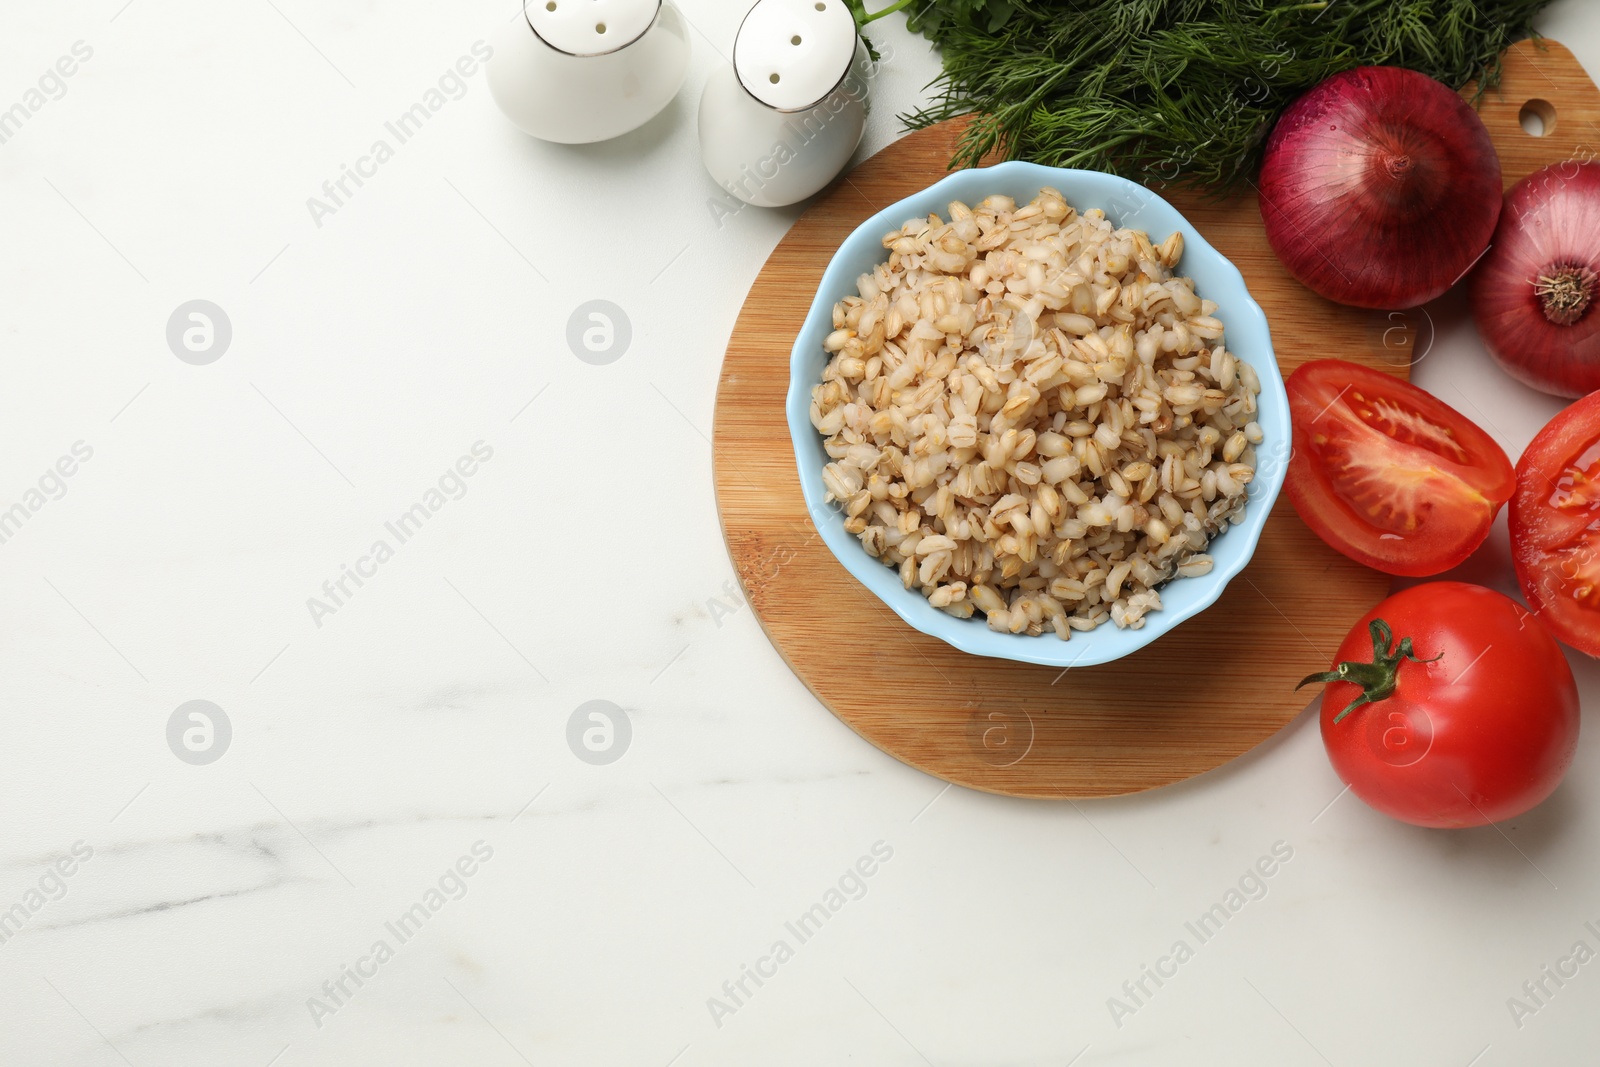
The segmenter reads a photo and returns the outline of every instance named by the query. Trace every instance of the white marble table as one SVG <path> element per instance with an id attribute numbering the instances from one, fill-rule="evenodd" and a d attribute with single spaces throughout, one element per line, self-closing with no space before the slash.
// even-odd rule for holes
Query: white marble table
<path id="1" fill-rule="evenodd" d="M 715 520 L 708 441 L 718 361 L 745 289 L 795 212 L 733 212 L 700 168 L 692 123 L 699 86 L 730 44 L 744 0 L 684 0 L 697 35 L 689 86 L 663 117 L 621 141 L 575 149 L 537 144 L 511 130 L 491 105 L 481 70 L 447 77 L 509 6 L 302 0 L 14 2 L 0 16 L 0 109 L 23 101 L 28 115 L 0 146 L 0 353 L 0 508 L 26 504 L 0 544 L 5 731 L 0 777 L 0 1062 L 9 1067 L 626 1064 L 648 1067 L 749 1064 L 1573 1064 L 1591 1061 L 1600 964 L 1585 967 L 1519 1021 L 1506 1005 L 1581 940 L 1600 948 L 1600 741 L 1586 735 L 1571 777 L 1547 805 L 1503 828 L 1432 834 L 1387 821 L 1341 793 L 1309 715 L 1236 764 L 1178 787 L 1100 804 L 1027 803 L 948 788 L 865 745 L 802 689 L 728 590 L 733 578 Z M 1488 409 L 1513 456 L 1560 404 L 1512 385 L 1490 367 L 1456 303 L 1445 302 L 1419 382 Z M 864 153 L 885 145 L 937 66 L 926 45 L 891 18 Z M 594 299 L 617 304 L 632 327 L 627 348 L 603 366 L 574 357 L 568 317 Z M 186 363 L 168 346 L 168 319 L 194 299 L 222 308 L 232 332 L 219 359 Z M 1600 72 L 1600 9 L 1561 0 L 1543 24 Z M 620 760 L 579 759 L 592 701 L 621 710 L 630 732 Z M 1503 525 L 1468 573 L 1509 587 Z M 384 125 L 443 88 L 437 111 L 401 144 Z M 1189 926 L 1241 885 L 1248 900 L 1202 939 Z M 1600 700 L 1600 667 L 1574 662 L 1589 703 Z"/>

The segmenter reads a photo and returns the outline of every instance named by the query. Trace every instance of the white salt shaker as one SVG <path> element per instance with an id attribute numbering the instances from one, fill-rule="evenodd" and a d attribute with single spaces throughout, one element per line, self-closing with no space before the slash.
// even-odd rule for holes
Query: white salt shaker
<path id="1" fill-rule="evenodd" d="M 702 158 L 714 181 L 738 198 L 755 206 L 776 207 L 796 203 L 824 188 L 842 170 L 860 142 L 866 118 L 866 66 L 854 19 L 843 0 L 758 0 L 746 15 L 736 37 L 732 63 L 711 75 L 701 96 L 698 124 Z"/>
<path id="2" fill-rule="evenodd" d="M 672 0 L 524 0 L 523 13 L 494 36 L 494 57 L 487 65 L 490 90 L 500 108 L 515 125 L 536 138 L 561 143 L 588 143 L 612 138 L 637 128 L 661 111 L 679 91 L 687 71 L 689 46 L 686 23 Z"/>

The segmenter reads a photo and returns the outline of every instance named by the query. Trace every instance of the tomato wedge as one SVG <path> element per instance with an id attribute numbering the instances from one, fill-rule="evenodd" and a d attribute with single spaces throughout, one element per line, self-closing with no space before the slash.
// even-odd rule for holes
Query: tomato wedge
<path id="1" fill-rule="evenodd" d="M 1515 474 L 1507 455 L 1489 435 L 1460 413 L 1419 388 L 1372 369 L 1342 360 L 1328 359 L 1305 363 L 1287 379 L 1295 442 L 1285 486 L 1292 503 L 1306 524 L 1332 547 L 1351 558 L 1386 573 L 1409 576 L 1432 576 L 1461 563 L 1485 540 L 1496 514 L 1515 489 Z"/>
<path id="2" fill-rule="evenodd" d="M 1512 553 L 1517 574 L 1528 601 L 1551 630 L 1564 642 L 1591 656 L 1600 656 L 1600 392 L 1595 392 L 1562 410 L 1530 443 L 1516 466 L 1517 486 L 1509 511 Z"/>

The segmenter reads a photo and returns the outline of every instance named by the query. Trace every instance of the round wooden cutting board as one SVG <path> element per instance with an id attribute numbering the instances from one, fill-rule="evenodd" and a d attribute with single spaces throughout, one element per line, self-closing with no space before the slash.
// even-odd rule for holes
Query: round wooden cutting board
<path id="1" fill-rule="evenodd" d="M 790 349 L 825 267 L 841 241 L 870 214 L 938 180 L 945 171 L 961 126 L 948 123 L 911 134 L 869 159 L 818 197 L 774 250 L 747 296 L 722 365 L 715 415 L 714 464 L 720 516 L 733 564 L 767 635 L 794 671 L 833 713 L 872 743 L 910 765 L 960 785 L 1014 796 L 1076 798 L 1125 794 L 1179 781 L 1221 765 L 1270 737 L 1304 708 L 1310 696 L 1293 688 L 1308 673 L 1326 669 L 1347 629 L 1389 590 L 1389 579 L 1330 550 L 1303 525 L 1285 498 L 1276 506 L 1252 561 L 1213 607 L 1131 657 L 1100 666 L 1059 669 L 970 656 L 906 626 L 835 561 L 806 516 L 784 413 Z M 1335 355 L 1406 376 L 1414 352 L 1431 344 L 1431 325 L 1423 312 L 1383 314 L 1338 307 L 1305 290 L 1284 271 L 1265 241 L 1255 194 L 1250 188 L 1219 203 L 1185 192 L 1163 194 L 1241 271 L 1268 317 L 1283 374 L 1309 359 Z M 1586 143 L 1600 145 L 1600 92 L 1564 46 L 1522 42 L 1507 52 L 1502 86 L 1481 100 L 1481 113 L 1500 152 L 1506 186 L 1547 164 L 1584 155 Z M 1532 136 L 1521 125 L 1525 111 L 1542 121 L 1545 136 Z"/>

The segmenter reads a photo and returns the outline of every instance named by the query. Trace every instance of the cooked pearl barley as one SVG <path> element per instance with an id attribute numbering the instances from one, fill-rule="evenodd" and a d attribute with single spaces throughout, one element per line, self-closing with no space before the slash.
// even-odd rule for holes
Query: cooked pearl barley
<path id="1" fill-rule="evenodd" d="M 1069 637 L 1105 623 L 1137 629 L 1161 604 L 1158 586 L 1172 578 L 1209 572 L 1208 541 L 1242 516 L 1262 430 L 1254 420 L 1259 378 L 1224 347 L 1218 309 L 1172 272 L 1184 252 L 1180 233 L 1155 246 L 1144 232 L 1114 228 L 1098 209 L 1078 214 L 1051 188 L 1025 206 L 995 195 L 976 205 L 950 204 L 949 219 L 914 219 L 883 239 L 889 260 L 856 281 L 857 293 L 835 304 L 824 348 L 832 357 L 812 395 L 810 419 L 825 440 L 824 488 L 864 547 L 942 610 L 962 619 L 981 611 L 996 632 Z"/>

